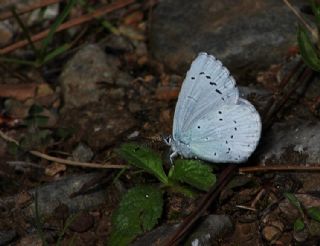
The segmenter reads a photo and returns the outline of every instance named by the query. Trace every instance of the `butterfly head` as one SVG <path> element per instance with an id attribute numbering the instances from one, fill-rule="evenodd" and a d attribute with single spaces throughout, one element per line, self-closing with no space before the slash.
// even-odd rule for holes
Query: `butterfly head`
<path id="1" fill-rule="evenodd" d="M 164 141 L 166 145 L 171 146 L 172 144 L 172 136 L 170 135 L 164 136 L 166 135 L 162 136 L 163 140 Z"/>

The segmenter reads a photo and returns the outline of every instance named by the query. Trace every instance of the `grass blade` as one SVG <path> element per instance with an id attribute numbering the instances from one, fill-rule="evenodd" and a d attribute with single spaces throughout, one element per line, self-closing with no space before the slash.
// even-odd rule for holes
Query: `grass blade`
<path id="1" fill-rule="evenodd" d="M 44 57 L 42 63 L 46 63 L 50 61 L 56 57 L 63 53 L 69 49 L 70 49 L 71 45 L 69 44 L 65 44 L 61 46 L 60 46 L 52 51 Z"/>
<path id="2" fill-rule="evenodd" d="M 12 10 L 13 17 L 15 18 L 23 32 L 23 33 L 35 54 L 36 54 L 37 58 L 40 55 L 38 50 L 35 46 L 32 40 L 31 39 L 30 33 L 28 29 L 24 24 L 22 20 L 20 18 L 15 9 L 15 7 L 12 7 L 11 12 Z"/>
<path id="3" fill-rule="evenodd" d="M 63 10 L 61 14 L 57 17 L 55 21 L 52 25 L 49 32 L 48 36 L 43 40 L 42 45 L 43 43 L 42 52 L 41 51 L 43 60 L 45 58 L 48 47 L 52 41 L 54 36 L 54 34 L 57 29 L 63 22 L 69 14 L 71 10 L 71 9 L 77 1 L 75 0 L 69 0 L 67 5 Z"/>
<path id="4" fill-rule="evenodd" d="M 316 71 L 320 71 L 320 59 L 318 55 L 318 51 L 312 42 L 307 32 L 304 28 L 300 26 L 298 30 L 298 43 L 300 52 L 303 59 L 306 64 L 312 69 Z"/>

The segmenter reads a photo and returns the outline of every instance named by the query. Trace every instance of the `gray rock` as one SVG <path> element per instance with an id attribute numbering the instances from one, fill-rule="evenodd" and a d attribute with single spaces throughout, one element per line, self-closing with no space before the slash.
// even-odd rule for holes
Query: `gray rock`
<path id="1" fill-rule="evenodd" d="M 134 50 L 134 46 L 132 44 L 128 39 L 121 35 L 111 34 L 112 35 L 108 35 L 105 39 L 100 42 L 104 47 L 107 51 L 115 53 L 127 52 L 131 52 Z"/>
<path id="2" fill-rule="evenodd" d="M 219 239 L 223 238 L 223 237 L 232 232 L 233 228 L 233 225 L 229 216 L 225 215 L 209 215 L 200 225 L 189 237 L 186 242 L 185 245 L 191 245 L 206 246 L 219 245 Z"/>
<path id="3" fill-rule="evenodd" d="M 302 164 L 302 165 L 315 163 L 319 163 L 320 159 L 319 148 L 318 144 L 320 136 L 320 122 L 312 119 L 307 120 L 304 118 L 300 118 L 296 116 L 280 122 L 274 123 L 270 131 L 263 136 L 259 155 L 261 164 L 273 164 L 271 163 L 280 164 Z"/>
<path id="4" fill-rule="evenodd" d="M 8 245 L 11 241 L 13 241 L 16 236 L 17 238 L 17 234 L 16 231 L 12 230 L 8 230 L 4 231 L 0 231 L 0 246 L 4 245 Z"/>
<path id="5" fill-rule="evenodd" d="M 239 86 L 239 92 L 241 97 L 247 99 L 257 107 L 258 112 L 262 112 L 265 108 L 269 100 L 272 96 L 272 93 L 260 87 L 256 86 L 252 87 L 246 86 Z"/>
<path id="6" fill-rule="evenodd" d="M 267 131 L 262 137 L 259 145 L 257 149 L 258 163 L 267 165 L 276 164 L 282 164 L 291 165 L 298 164 L 302 165 L 319 163 L 320 159 L 320 156 L 318 144 L 320 136 L 320 121 L 312 115 L 304 105 L 297 105 L 291 107 L 281 121 L 274 122 L 270 130 Z M 262 112 L 266 105 L 266 103 L 272 94 L 262 88 L 254 87 L 239 87 L 241 96 L 248 99 L 254 103 L 260 113 Z M 316 90 L 315 86 L 311 86 L 311 90 Z M 304 176 L 300 173 L 299 177 L 303 178 Z"/>
<path id="7" fill-rule="evenodd" d="M 29 191 L 30 194 L 34 197 L 37 191 L 37 200 L 39 211 L 39 216 L 51 216 L 55 208 L 62 204 L 66 204 L 68 207 L 70 212 L 76 212 L 81 210 L 85 210 L 96 207 L 106 201 L 107 191 L 104 189 L 96 190 L 79 195 L 72 198 L 69 196 L 72 194 L 79 191 L 82 186 L 91 180 L 96 177 L 97 173 L 88 174 L 68 177 L 67 177 L 57 181 L 50 183 Z M 26 218 L 35 218 L 35 201 L 33 200 L 31 204 L 25 207 L 22 211 Z M 16 197 L 12 196 L 3 199 L 2 206 L 10 208 L 14 207 Z"/>
<path id="8" fill-rule="evenodd" d="M 97 102 L 104 92 L 98 88 L 98 82 L 102 81 L 113 80 L 113 74 L 116 66 L 112 62 L 108 60 L 102 49 L 101 49 L 96 45 L 91 44 L 84 47 L 77 52 L 67 63 L 62 72 L 60 79 L 63 95 L 65 107 L 79 107 L 87 104 L 90 102 Z"/>
<path id="9" fill-rule="evenodd" d="M 147 233 L 143 236 L 142 237 L 137 239 L 134 243 L 130 244 L 132 246 L 136 246 L 155 245 L 160 245 L 159 243 L 173 233 L 177 229 L 179 225 L 177 224 L 175 225 L 164 225 L 157 228 Z"/>
<path id="10" fill-rule="evenodd" d="M 89 162 L 92 158 L 94 154 L 93 153 L 90 147 L 83 143 L 79 143 L 75 149 L 73 150 L 72 155 L 75 161 L 76 160 L 82 162 Z"/>
<path id="11" fill-rule="evenodd" d="M 83 106 L 91 102 L 98 102 L 101 97 L 105 96 L 106 90 L 101 88 L 101 83 L 117 84 L 122 85 L 127 85 L 132 80 L 131 76 L 119 70 L 118 67 L 120 64 L 119 60 L 112 56 L 107 56 L 99 46 L 94 44 L 90 44 L 79 50 L 66 64 L 60 77 L 60 81 L 65 105 L 63 106 L 66 108 L 70 108 Z"/>
<path id="12" fill-rule="evenodd" d="M 283 1 L 273 0 L 261 0 L 255 1 L 247 0 L 243 1 L 229 0 L 220 0 L 216 1 L 206 0 L 193 1 L 175 0 L 163 0 L 158 5 L 154 12 L 150 35 L 150 45 L 153 55 L 160 60 L 170 68 L 181 73 L 184 73 L 192 60 L 198 52 L 203 51 L 213 54 L 219 59 L 237 75 L 247 74 L 248 71 L 257 71 L 256 69 L 267 67 L 273 63 L 277 63 L 286 52 L 288 48 L 296 42 L 296 18 L 285 5 Z M 305 1 L 297 0 L 292 2 L 301 5 Z"/>

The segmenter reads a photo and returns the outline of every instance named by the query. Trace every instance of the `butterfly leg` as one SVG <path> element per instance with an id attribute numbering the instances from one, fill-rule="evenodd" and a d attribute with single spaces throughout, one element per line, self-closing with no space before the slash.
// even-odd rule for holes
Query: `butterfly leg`
<path id="1" fill-rule="evenodd" d="M 174 158 L 178 156 L 178 152 L 176 151 L 175 151 L 171 153 L 170 156 L 170 163 L 173 164 L 173 162 Z"/>

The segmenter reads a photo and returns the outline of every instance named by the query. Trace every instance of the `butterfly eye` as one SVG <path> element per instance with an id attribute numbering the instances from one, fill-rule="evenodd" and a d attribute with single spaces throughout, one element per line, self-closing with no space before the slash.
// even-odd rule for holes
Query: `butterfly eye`
<path id="1" fill-rule="evenodd" d="M 172 139 L 172 137 L 170 136 L 165 136 L 167 137 L 163 137 L 163 140 L 167 145 L 171 145 Z"/>

